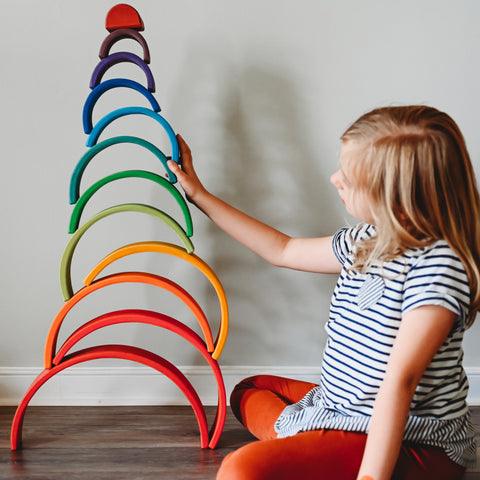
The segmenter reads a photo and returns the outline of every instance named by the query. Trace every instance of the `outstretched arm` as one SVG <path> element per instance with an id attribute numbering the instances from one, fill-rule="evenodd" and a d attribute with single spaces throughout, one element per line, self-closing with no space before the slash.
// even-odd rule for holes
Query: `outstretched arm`
<path id="1" fill-rule="evenodd" d="M 310 238 L 293 238 L 253 218 L 237 209 L 210 193 L 202 184 L 198 178 L 193 166 L 191 151 L 181 136 L 177 135 L 182 157 L 182 169 L 174 161 L 169 161 L 168 166 L 177 177 L 189 200 L 193 203 L 224 231 L 236 240 L 270 263 L 279 266 L 300 270 L 323 273 L 340 273 L 341 267 L 333 252 L 332 245 L 332 237 Z"/>
<path id="2" fill-rule="evenodd" d="M 456 317 L 452 311 L 440 306 L 429 305 L 417 308 L 406 313 L 402 319 L 401 326 L 389 359 L 386 374 L 376 398 L 368 438 L 360 470 L 357 478 L 361 480 L 363 476 L 370 477 L 374 480 L 390 480 L 399 455 L 406 423 L 415 390 L 425 370 L 445 340 L 452 327 Z"/>

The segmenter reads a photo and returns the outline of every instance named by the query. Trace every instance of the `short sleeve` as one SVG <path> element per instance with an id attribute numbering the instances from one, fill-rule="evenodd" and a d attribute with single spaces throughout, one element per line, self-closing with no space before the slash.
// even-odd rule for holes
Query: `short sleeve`
<path id="1" fill-rule="evenodd" d="M 375 227 L 365 223 L 361 223 L 354 227 L 348 228 L 343 228 L 337 231 L 334 236 L 332 242 L 332 246 L 335 256 L 344 267 L 348 262 L 352 263 L 355 252 L 355 242 L 370 238 L 376 235 Z"/>
<path id="2" fill-rule="evenodd" d="M 468 278 L 464 266 L 458 257 L 444 241 L 435 243 L 425 254 L 420 256 L 408 272 L 405 285 L 402 307 L 402 314 L 419 307 L 429 305 L 435 305 L 444 307 L 458 315 L 456 330 L 463 330 L 468 313 L 470 298 L 470 292 Z"/>

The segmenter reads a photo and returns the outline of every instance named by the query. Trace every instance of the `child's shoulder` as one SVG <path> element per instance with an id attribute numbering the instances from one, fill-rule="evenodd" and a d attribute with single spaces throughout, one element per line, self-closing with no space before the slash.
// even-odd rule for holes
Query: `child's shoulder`
<path id="1" fill-rule="evenodd" d="M 340 229 L 335 233 L 334 238 L 334 243 L 343 243 L 350 247 L 354 245 L 355 242 L 361 241 L 376 236 L 376 226 L 363 222 L 351 227 L 344 227 Z"/>
<path id="2" fill-rule="evenodd" d="M 404 254 L 405 258 L 410 258 L 414 261 L 429 260 L 436 260 L 441 263 L 442 262 L 450 263 L 453 262 L 461 262 L 459 257 L 445 239 L 438 239 L 424 246 L 416 247 L 407 250 Z"/>
<path id="3" fill-rule="evenodd" d="M 445 240 L 441 239 L 435 241 L 428 245 L 423 247 L 413 248 L 404 253 L 403 258 L 408 266 L 407 269 L 412 277 L 421 276 L 444 276 L 463 282 L 468 286 L 468 281 L 466 269 L 460 258 Z"/>

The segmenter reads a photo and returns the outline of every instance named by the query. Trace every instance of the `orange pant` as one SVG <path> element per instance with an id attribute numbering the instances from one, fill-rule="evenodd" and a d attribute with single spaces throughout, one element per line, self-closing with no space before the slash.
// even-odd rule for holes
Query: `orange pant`
<path id="1" fill-rule="evenodd" d="M 276 420 L 286 405 L 297 402 L 315 385 L 310 383 L 273 376 L 263 375 L 248 378 L 236 386 L 231 396 L 231 406 L 234 413 L 241 423 L 260 440 L 249 444 L 228 455 L 223 461 L 217 475 L 217 480 L 305 480 L 309 479 L 322 480 L 355 480 L 360 466 L 367 437 L 361 433 L 326 430 L 303 432 L 287 438 L 277 438 L 273 427 Z M 465 469 L 451 461 L 441 449 L 404 442 L 392 480 L 460 480 L 463 476 Z"/>

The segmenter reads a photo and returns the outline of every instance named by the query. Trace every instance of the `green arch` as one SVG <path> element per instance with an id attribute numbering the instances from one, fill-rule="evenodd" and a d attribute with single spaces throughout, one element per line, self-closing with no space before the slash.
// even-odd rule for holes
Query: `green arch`
<path id="1" fill-rule="evenodd" d="M 138 137 L 132 136 L 115 136 L 107 139 L 93 146 L 81 157 L 74 170 L 70 181 L 69 198 L 70 203 L 73 204 L 78 200 L 81 179 L 85 169 L 94 156 L 103 150 L 113 145 L 121 143 L 129 143 L 136 144 L 145 148 L 152 152 L 160 161 L 163 165 L 168 175 L 169 182 L 174 184 L 177 180 L 175 176 L 168 167 L 167 164 L 168 159 L 160 149 L 150 142 Z"/>
<path id="2" fill-rule="evenodd" d="M 73 289 L 71 279 L 71 265 L 74 251 L 79 241 L 85 232 L 94 224 L 100 220 L 110 215 L 122 212 L 136 212 L 145 213 L 160 219 L 168 225 L 179 237 L 182 241 L 188 253 L 193 253 L 194 247 L 190 239 L 185 233 L 182 228 L 173 218 L 161 211 L 153 207 L 147 205 L 131 203 L 133 204 L 123 204 L 114 206 L 106 209 L 98 213 L 82 225 L 72 236 L 63 253 L 60 265 L 60 283 L 63 296 L 66 301 L 73 295 Z"/>
<path id="3" fill-rule="evenodd" d="M 77 230 L 81 215 L 85 206 L 95 192 L 105 185 L 116 180 L 126 178 L 144 178 L 155 182 L 164 187 L 172 194 L 182 210 L 186 224 L 186 233 L 190 238 L 193 234 L 193 228 L 191 215 L 187 205 L 183 197 L 175 187 L 162 177 L 154 173 L 141 170 L 128 170 L 115 173 L 100 180 L 87 189 L 77 202 L 71 215 L 69 227 L 69 233 L 73 233 Z"/>

